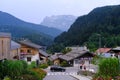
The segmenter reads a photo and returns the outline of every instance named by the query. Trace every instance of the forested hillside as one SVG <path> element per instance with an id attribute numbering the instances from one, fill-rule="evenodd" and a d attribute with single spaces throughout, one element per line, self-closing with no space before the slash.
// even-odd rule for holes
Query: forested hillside
<path id="1" fill-rule="evenodd" d="M 93 50 L 94 50 L 100 46 L 100 41 L 101 43 L 101 47 L 111 47 L 120 46 L 120 5 L 116 5 L 118 6 L 108 6 L 96 8 L 88 14 L 83 16 L 80 16 L 72 25 L 68 31 L 69 32 L 65 32 L 60 35 L 59 36 L 55 38 L 55 42 L 57 43 L 61 43 L 65 45 L 65 46 L 74 45 L 86 45 Z"/>
<path id="2" fill-rule="evenodd" d="M 53 38 L 50 36 L 43 33 L 37 32 L 36 31 L 29 28 L 24 27 L 20 26 L 16 26 L 4 25 L 0 25 L 0 32 L 6 32 L 11 33 L 12 37 L 12 39 L 16 41 L 26 39 L 30 40 L 35 43 L 42 45 L 51 45 L 53 42 Z"/>
<path id="3" fill-rule="evenodd" d="M 31 40 L 31 41 L 36 43 L 40 45 L 51 45 L 53 42 L 54 37 L 55 37 L 61 33 L 61 30 L 56 29 L 54 28 L 50 28 L 46 26 L 35 24 L 23 21 L 7 13 L 3 12 L 0 11 L 0 32 L 7 32 L 12 34 L 12 39 L 16 40 L 23 39 L 27 39 Z"/>

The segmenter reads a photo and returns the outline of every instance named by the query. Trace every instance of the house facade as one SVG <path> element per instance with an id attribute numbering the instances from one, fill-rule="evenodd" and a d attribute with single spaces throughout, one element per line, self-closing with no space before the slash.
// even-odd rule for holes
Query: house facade
<path id="1" fill-rule="evenodd" d="M 31 61 L 40 62 L 39 53 L 39 51 L 42 47 L 29 41 L 25 40 L 26 41 L 20 41 L 19 44 L 21 45 L 20 52 L 20 59 L 27 61 L 29 63 L 33 62 Z"/>
<path id="2" fill-rule="evenodd" d="M 112 57 L 116 57 L 120 59 L 120 47 L 115 47 L 117 48 L 113 48 L 108 52 L 110 52 Z"/>
<path id="3" fill-rule="evenodd" d="M 32 63 L 30 62 L 34 61 L 38 63 L 40 63 L 40 61 L 45 62 L 43 63 L 47 62 L 49 56 L 44 50 L 43 52 L 44 48 L 42 46 L 35 44 L 27 40 L 21 41 L 18 42 L 18 43 L 12 40 L 11 39 L 11 34 L 9 33 L 0 33 L 0 60 L 8 59 L 9 60 L 24 60 L 28 62 L 28 63 Z"/>
<path id="4" fill-rule="evenodd" d="M 53 60 L 54 64 L 60 65 L 63 61 L 66 61 L 69 66 L 77 66 L 84 63 L 89 63 L 89 62 L 92 58 L 94 55 L 95 54 L 90 53 L 88 49 L 84 46 L 85 47 L 68 47 L 72 49 L 71 51 L 65 54 L 57 55 L 55 54 L 51 56 L 52 60 Z"/>
<path id="5" fill-rule="evenodd" d="M 94 56 L 94 54 L 89 52 L 90 51 L 81 51 L 77 52 L 78 51 L 74 52 L 70 52 L 65 55 L 62 55 L 58 57 L 63 61 L 67 61 L 67 63 L 71 66 L 77 66 L 81 64 L 87 64 L 91 61 Z"/>
<path id="6" fill-rule="evenodd" d="M 11 45 L 10 52 L 10 56 L 12 60 L 19 60 L 20 58 L 20 51 L 21 45 L 16 42 L 11 40 Z"/>
<path id="7" fill-rule="evenodd" d="M 7 33 L 0 33 L 0 60 L 6 59 L 10 59 L 10 52 L 11 38 L 11 34 Z"/>
<path id="8" fill-rule="evenodd" d="M 61 61 L 61 59 L 59 57 L 64 54 L 60 53 L 55 53 L 54 55 L 50 56 L 49 60 L 50 59 L 52 61 L 54 65 L 60 65 Z"/>

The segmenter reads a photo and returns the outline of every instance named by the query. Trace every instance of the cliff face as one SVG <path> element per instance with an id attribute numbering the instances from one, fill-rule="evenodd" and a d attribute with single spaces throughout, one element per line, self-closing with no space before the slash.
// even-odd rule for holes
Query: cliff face
<path id="1" fill-rule="evenodd" d="M 73 23 L 76 19 L 78 17 L 76 17 L 72 15 L 56 15 L 58 16 L 53 16 L 44 18 L 42 22 L 41 21 L 41 25 L 43 25 L 56 28 L 62 30 L 63 31 L 67 31 L 70 27 L 72 23 L 73 25 Z"/>

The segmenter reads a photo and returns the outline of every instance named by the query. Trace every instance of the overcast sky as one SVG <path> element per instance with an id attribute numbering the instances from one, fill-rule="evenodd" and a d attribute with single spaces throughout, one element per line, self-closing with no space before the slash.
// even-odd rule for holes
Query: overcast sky
<path id="1" fill-rule="evenodd" d="M 88 13 L 93 9 L 97 7 L 99 7 L 109 5 L 116 5 L 120 4 L 120 0 L 0 0 L 0 11 L 6 12 L 11 14 L 25 21 L 31 22 L 34 23 L 38 23 L 38 25 L 45 16 L 58 15 L 71 15 L 80 16 Z"/>

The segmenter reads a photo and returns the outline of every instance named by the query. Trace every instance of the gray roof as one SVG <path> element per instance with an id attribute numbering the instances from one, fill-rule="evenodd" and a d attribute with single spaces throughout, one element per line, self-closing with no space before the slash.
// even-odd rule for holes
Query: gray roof
<path id="1" fill-rule="evenodd" d="M 57 59 L 60 58 L 56 55 L 52 55 L 50 58 L 52 61 Z"/>
<path id="2" fill-rule="evenodd" d="M 14 41 L 11 41 L 11 50 L 17 49 L 21 47 L 22 46 Z"/>
<path id="3" fill-rule="evenodd" d="M 39 53 L 46 57 L 50 56 L 47 54 L 49 53 L 44 52 L 46 51 L 40 50 L 39 49 Z"/>
<path id="4" fill-rule="evenodd" d="M 0 37 L 11 37 L 11 34 L 10 33 L 6 33 L 0 32 Z"/>
<path id="5" fill-rule="evenodd" d="M 26 45 L 31 47 L 34 48 L 39 49 L 43 47 L 39 45 L 38 45 L 27 40 L 23 40 L 25 41 L 19 41 L 20 44 Z"/>
<path id="6" fill-rule="evenodd" d="M 120 50 L 120 47 L 115 47 L 117 48 L 113 48 L 112 50 Z"/>
<path id="7" fill-rule="evenodd" d="M 59 56 L 59 58 L 64 60 L 69 61 L 81 56 L 86 53 L 90 53 L 88 51 L 84 51 L 76 52 L 78 51 L 74 52 L 76 51 L 72 51 L 64 55 Z M 90 54 L 92 54 L 91 52 Z"/>

